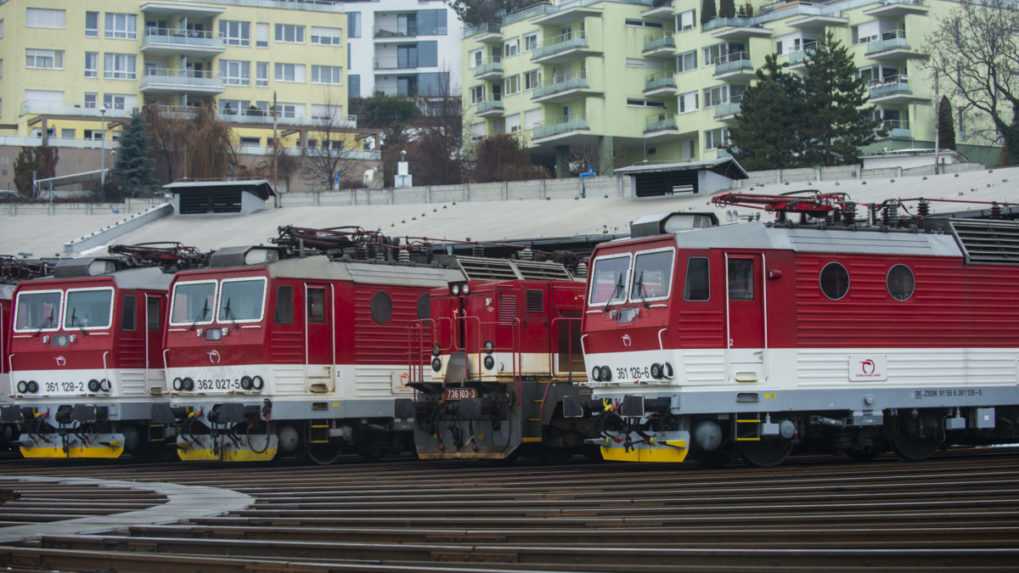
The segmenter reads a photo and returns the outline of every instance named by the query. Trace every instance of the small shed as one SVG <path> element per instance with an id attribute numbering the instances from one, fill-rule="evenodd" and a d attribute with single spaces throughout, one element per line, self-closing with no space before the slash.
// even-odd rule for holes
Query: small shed
<path id="1" fill-rule="evenodd" d="M 642 163 L 614 170 L 616 174 L 631 176 L 636 197 L 658 197 L 689 193 L 694 194 L 704 193 L 709 194 L 731 188 L 733 180 L 748 179 L 747 173 L 735 158 L 728 157 L 705 161 L 673 163 Z"/>
<path id="2" fill-rule="evenodd" d="M 276 194 L 268 180 L 237 180 L 235 181 L 179 181 L 163 186 L 164 190 L 173 194 L 173 205 L 177 214 L 184 215 L 215 213 L 220 214 L 249 214 L 266 208 L 266 201 Z"/>

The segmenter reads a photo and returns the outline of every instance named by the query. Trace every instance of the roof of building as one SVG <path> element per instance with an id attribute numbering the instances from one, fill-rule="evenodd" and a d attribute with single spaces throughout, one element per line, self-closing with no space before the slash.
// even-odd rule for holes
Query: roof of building
<path id="1" fill-rule="evenodd" d="M 178 181 L 162 186 L 164 190 L 174 193 L 231 190 L 248 192 L 258 196 L 264 200 L 275 194 L 270 181 L 263 179 L 253 180 L 211 181 Z"/>
<path id="2" fill-rule="evenodd" d="M 734 180 L 747 179 L 748 174 L 735 158 L 721 158 L 712 160 L 685 162 L 655 163 L 641 163 L 614 170 L 617 174 L 630 175 L 637 175 L 645 173 L 675 172 L 706 170 L 714 172 Z"/>

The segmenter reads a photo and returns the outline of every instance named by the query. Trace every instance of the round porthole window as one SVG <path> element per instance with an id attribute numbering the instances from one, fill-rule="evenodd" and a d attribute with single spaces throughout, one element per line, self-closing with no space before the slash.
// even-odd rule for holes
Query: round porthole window
<path id="1" fill-rule="evenodd" d="M 886 277 L 886 283 L 887 289 L 891 297 L 899 301 L 906 301 L 912 297 L 915 289 L 915 278 L 911 269 L 905 265 L 899 264 L 892 267 L 889 271 Z"/>
<path id="2" fill-rule="evenodd" d="M 822 270 L 820 274 L 820 287 L 825 296 L 831 300 L 839 300 L 845 297 L 848 292 L 850 285 L 849 273 L 844 266 L 836 262 L 829 262 Z"/>
<path id="3" fill-rule="evenodd" d="M 373 297 L 370 304 L 372 319 L 379 324 L 384 324 L 390 321 L 392 317 L 392 299 L 386 292 L 377 292 Z"/>

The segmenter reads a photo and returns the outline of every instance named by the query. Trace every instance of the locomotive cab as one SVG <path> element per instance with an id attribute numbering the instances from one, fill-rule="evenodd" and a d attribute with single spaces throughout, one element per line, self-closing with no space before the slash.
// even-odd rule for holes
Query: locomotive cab
<path id="1" fill-rule="evenodd" d="M 171 276 L 154 267 L 119 270 L 121 260 L 96 258 L 61 262 L 54 268 L 53 277 L 22 282 L 15 291 L 9 356 L 11 394 L 14 405 L 4 409 L 3 418 L 20 425 L 19 447 L 26 458 L 117 458 L 123 454 L 161 445 L 172 429 L 151 419 L 153 400 L 162 394 L 164 382 L 160 356 L 165 294 Z"/>
<path id="2" fill-rule="evenodd" d="M 520 447 L 570 454 L 581 449 L 591 432 L 589 398 L 578 384 L 584 377 L 580 338 L 580 319 L 583 308 L 583 286 L 560 264 L 463 257 L 457 260 L 467 279 L 431 292 L 432 318 L 420 323 L 414 334 L 419 351 L 431 353 L 429 366 L 411 368 L 412 385 L 415 389 L 415 443 L 420 459 L 503 459 L 514 455 Z"/>

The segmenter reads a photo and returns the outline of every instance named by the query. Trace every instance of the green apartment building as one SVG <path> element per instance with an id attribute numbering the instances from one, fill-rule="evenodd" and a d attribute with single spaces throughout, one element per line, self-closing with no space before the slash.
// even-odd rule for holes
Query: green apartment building
<path id="1" fill-rule="evenodd" d="M 925 65 L 924 44 L 939 17 L 959 7 L 954 0 L 837 0 L 823 3 L 736 1 L 739 16 L 701 22 L 702 0 L 565 0 L 534 5 L 487 26 L 465 30 L 462 93 L 465 125 L 471 140 L 498 133 L 517 133 L 536 156 L 555 162 L 560 175 L 566 175 L 568 164 L 593 163 L 600 173 L 645 160 L 653 162 L 710 160 L 726 154 L 728 130 L 738 113 L 740 98 L 768 54 L 775 54 L 793 70 L 801 68 L 806 54 L 828 30 L 852 49 L 859 72 L 869 83 L 870 102 L 883 121 L 885 134 L 869 151 L 933 146 L 936 128 L 936 87 Z M 955 118 L 958 142 L 984 145 L 970 125 L 972 118 L 962 115 Z"/>

